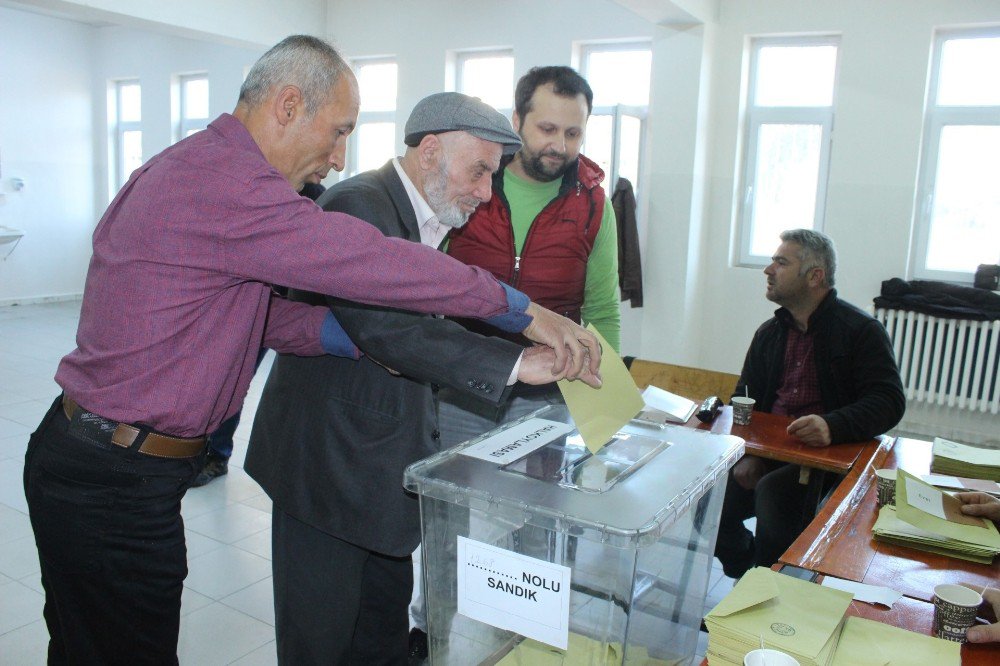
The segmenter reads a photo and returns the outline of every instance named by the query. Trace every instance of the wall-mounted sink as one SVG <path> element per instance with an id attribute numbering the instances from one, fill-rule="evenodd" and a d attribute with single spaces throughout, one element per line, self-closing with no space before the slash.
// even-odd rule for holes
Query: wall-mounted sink
<path id="1" fill-rule="evenodd" d="M 24 231 L 2 225 L 0 225 L 0 246 L 7 244 L 12 244 L 8 251 L 3 256 L 4 259 L 13 251 L 20 239 L 24 236 Z"/>

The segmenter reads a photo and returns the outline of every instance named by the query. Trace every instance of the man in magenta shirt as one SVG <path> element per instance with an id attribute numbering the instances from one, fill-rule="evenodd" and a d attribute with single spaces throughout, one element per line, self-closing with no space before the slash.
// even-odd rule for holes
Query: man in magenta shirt
<path id="1" fill-rule="evenodd" d="M 598 384 L 599 347 L 591 334 L 529 301 L 523 294 L 428 247 L 382 236 L 373 226 L 346 215 L 325 212 L 296 192 L 307 182 L 319 182 L 331 169 L 342 170 L 347 137 L 355 126 L 359 104 L 356 80 L 344 60 L 322 40 L 301 36 L 287 38 L 264 55 L 249 72 L 233 115 L 223 114 L 207 128 L 155 156 L 134 172 L 97 225 L 75 349 L 61 361 L 55 379 L 64 390 L 31 438 L 25 460 L 25 489 L 46 592 L 45 617 L 50 634 L 50 663 L 175 663 L 182 585 L 188 569 L 179 501 L 199 469 L 205 435 L 242 407 L 261 346 L 299 355 L 358 354 L 327 308 L 289 302 L 272 293 L 269 284 L 280 284 L 378 305 L 483 319 L 506 331 L 519 331 L 557 351 L 552 379 L 564 376 Z"/>

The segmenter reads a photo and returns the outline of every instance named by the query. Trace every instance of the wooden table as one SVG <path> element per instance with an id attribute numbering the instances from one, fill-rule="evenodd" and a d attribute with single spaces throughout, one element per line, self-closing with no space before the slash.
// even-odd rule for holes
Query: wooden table
<path id="1" fill-rule="evenodd" d="M 868 464 L 858 466 L 847 476 L 812 522 L 782 557 L 780 561 L 829 575 L 874 585 L 885 585 L 914 599 L 930 602 L 935 584 L 949 582 L 996 587 L 1000 581 L 1000 561 L 986 565 L 874 540 L 870 531 L 877 517 L 875 468 L 901 468 L 915 475 L 926 474 L 930 468 L 931 442 L 900 437 L 890 449 L 880 449 Z"/>
<path id="2" fill-rule="evenodd" d="M 746 453 L 769 459 L 797 464 L 810 468 L 842 474 L 847 473 L 874 441 L 841 444 L 825 447 L 810 447 L 787 433 L 786 429 L 793 419 L 786 416 L 754 411 L 749 425 L 734 425 L 732 421 L 732 409 L 727 405 L 711 424 L 704 424 L 692 417 L 687 425 L 718 434 L 730 434 L 743 438 L 746 443 Z"/>
<path id="3" fill-rule="evenodd" d="M 787 433 L 787 427 L 794 420 L 790 417 L 754 411 L 749 425 L 733 425 L 731 406 L 726 406 L 711 424 L 704 424 L 692 417 L 686 425 L 717 434 L 732 434 L 745 440 L 746 453 L 760 457 L 801 466 L 799 482 L 808 486 L 802 509 L 801 525 L 804 529 L 815 516 L 822 496 L 824 473 L 813 473 L 816 470 L 844 475 L 859 465 L 864 466 L 880 447 L 880 439 L 822 447 L 810 447 Z"/>
<path id="4" fill-rule="evenodd" d="M 932 635 L 933 617 L 933 605 L 927 602 L 909 598 L 904 596 L 890 608 L 858 601 L 852 601 L 846 613 L 849 616 L 860 617 L 890 625 L 925 635 Z M 1000 644 L 962 644 L 960 663 L 964 666 L 995 666 L 1000 663 Z M 779 570 L 782 564 L 773 565 L 772 569 Z M 708 666 L 707 658 L 701 662 L 701 666 Z M 821 577 L 817 582 L 821 582 Z"/>

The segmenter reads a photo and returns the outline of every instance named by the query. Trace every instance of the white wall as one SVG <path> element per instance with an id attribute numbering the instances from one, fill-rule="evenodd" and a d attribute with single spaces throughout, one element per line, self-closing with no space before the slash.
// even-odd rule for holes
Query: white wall
<path id="1" fill-rule="evenodd" d="M 840 251 L 837 285 L 841 297 L 863 308 L 869 307 L 883 280 L 893 277 L 908 278 L 914 204 L 924 105 L 934 29 L 1000 21 L 1000 4 L 994 0 L 837 0 L 771 0 L 751 3 L 723 0 L 711 55 L 713 62 L 711 120 L 704 137 L 710 146 L 707 214 L 704 225 L 705 237 L 696 285 L 688 285 L 702 305 L 696 314 L 699 352 L 678 362 L 737 373 L 753 331 L 774 309 L 763 297 L 764 279 L 759 269 L 733 267 L 733 203 L 739 177 L 736 158 L 740 144 L 740 87 L 743 55 L 748 36 L 809 32 L 840 35 L 840 67 L 828 191 L 825 231 L 833 237 Z M 966 411 L 934 409 L 911 401 L 899 431 L 975 442 L 996 441 L 995 417 Z M 644 344 L 643 355 L 656 358 L 656 349 Z"/>
<path id="2" fill-rule="evenodd" d="M 705 228 L 707 239 L 699 273 L 701 349 L 691 360 L 694 365 L 737 373 L 753 330 L 772 312 L 774 306 L 763 298 L 764 278 L 758 269 L 732 267 L 733 203 L 738 175 L 736 159 L 740 136 L 740 86 L 744 49 L 749 36 L 789 33 L 840 34 L 840 65 L 825 228 L 838 245 L 840 264 L 836 281 L 841 296 L 861 307 L 868 307 L 884 279 L 907 276 L 908 262 L 924 100 L 934 28 L 984 22 L 1000 22 L 1000 4 L 994 0 L 836 0 L 771 0 L 751 3 L 723 0 L 717 29 L 713 57 L 711 125 L 707 137 L 710 147 L 710 191 Z"/>
<path id="3" fill-rule="evenodd" d="M 142 88 L 143 158 L 148 159 L 173 143 L 173 129 L 171 121 L 171 79 L 180 74 L 206 72 L 209 80 L 209 117 L 214 118 L 224 112 L 231 112 L 235 107 L 244 72 L 264 52 L 265 48 L 244 48 L 155 33 L 145 30 L 121 27 L 97 28 L 94 52 L 94 86 L 93 91 L 97 131 L 98 154 L 102 159 L 98 174 L 98 208 L 102 212 L 109 202 L 107 185 L 110 181 L 108 163 L 110 132 L 107 123 L 107 89 L 114 80 L 133 78 L 140 80 Z"/>
<path id="4" fill-rule="evenodd" d="M 95 213 L 91 67 L 93 29 L 77 23 L 30 14 L 0 7 L 0 127 L 0 225 L 22 229 L 26 234 L 7 259 L 0 261 L 0 304 L 18 301 L 25 296 L 62 296 L 81 292 L 89 255 L 89 243 Z M 24 179 L 25 189 L 16 193 L 11 187 L 12 177 Z M 0 245 L 0 258 L 13 246 Z"/>
<path id="5" fill-rule="evenodd" d="M 254 48 L 270 46 L 290 34 L 318 34 L 325 20 L 327 0 L 210 0 L 68 0 L 7 0 L 11 3 L 96 24 L 121 25 L 184 37 L 209 38 L 215 41 Z"/>
<path id="6" fill-rule="evenodd" d="M 113 194 L 109 172 L 111 130 L 107 121 L 107 93 L 111 81 L 124 78 L 138 78 L 142 84 L 143 154 L 147 159 L 173 142 L 170 112 L 171 77 L 181 73 L 208 72 L 211 118 L 234 109 L 244 71 L 265 48 L 244 48 L 126 27 L 101 27 L 9 8 L 0 8 L 0 62 L 18 64 L 0 68 L 0 223 L 26 232 L 7 260 L 0 262 L 0 305 L 72 297 L 82 294 L 91 248 L 91 233 Z M 15 192 L 9 183 L 14 176 L 26 182 L 22 192 Z M 12 245 L 0 245 L 1 258 Z"/>

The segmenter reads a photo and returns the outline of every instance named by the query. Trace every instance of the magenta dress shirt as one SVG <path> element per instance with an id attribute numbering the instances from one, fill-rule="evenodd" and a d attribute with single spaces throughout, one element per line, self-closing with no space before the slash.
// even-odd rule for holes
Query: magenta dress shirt
<path id="1" fill-rule="evenodd" d="M 140 423 L 172 436 L 195 437 L 210 432 L 242 406 L 261 346 L 299 355 L 321 355 L 320 330 L 328 309 L 290 302 L 273 295 L 268 284 L 278 284 L 372 304 L 447 315 L 485 318 L 519 314 L 508 306 L 508 292 L 489 273 L 461 263 L 420 244 L 383 236 L 375 227 L 342 213 L 327 213 L 297 193 L 266 160 L 244 125 L 225 113 L 204 130 L 168 148 L 135 171 L 109 207 L 95 231 L 75 349 L 61 361 L 55 379 L 67 394 L 92 413 L 126 423 Z"/>

